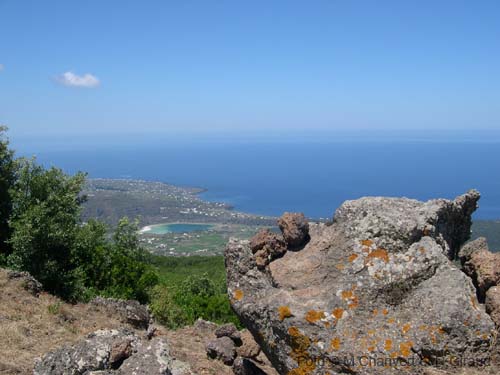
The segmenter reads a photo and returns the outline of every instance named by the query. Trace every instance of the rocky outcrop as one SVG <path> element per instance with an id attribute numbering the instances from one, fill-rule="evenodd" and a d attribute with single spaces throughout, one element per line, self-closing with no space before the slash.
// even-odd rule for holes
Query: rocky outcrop
<path id="1" fill-rule="evenodd" d="M 250 241 L 250 247 L 255 256 L 257 266 L 261 269 L 265 268 L 269 262 L 282 256 L 286 253 L 287 249 L 283 236 L 272 232 L 266 228 L 258 232 Z"/>
<path id="2" fill-rule="evenodd" d="M 228 323 L 230 324 L 225 324 L 219 327 L 215 330 L 215 334 L 217 338 L 225 337 L 229 337 L 235 344 L 237 346 L 241 346 L 242 344 L 242 339 L 241 334 L 233 323 Z"/>
<path id="3" fill-rule="evenodd" d="M 483 301 L 489 288 L 500 284 L 500 254 L 490 252 L 486 239 L 480 238 L 465 245 L 460 252 L 460 258 L 463 264 L 463 271 L 472 278 L 477 288 L 479 299 Z"/>
<path id="4" fill-rule="evenodd" d="M 33 277 L 30 273 L 23 271 L 18 271 L 10 270 L 7 274 L 8 280 L 21 280 L 23 288 L 27 291 L 34 296 L 38 297 L 41 292 L 42 292 L 43 288 L 42 284 Z"/>
<path id="5" fill-rule="evenodd" d="M 335 373 L 362 374 L 418 374 L 427 363 L 439 368 L 448 366 L 452 358 L 468 359 L 467 365 L 482 365 L 490 359 L 490 348 L 494 338 L 494 324 L 477 299 L 473 283 L 451 260 L 457 258 L 460 247 L 469 238 L 472 212 L 476 209 L 479 193 L 471 191 L 453 200 L 440 199 L 424 202 L 403 198 L 366 198 L 346 202 L 336 211 L 332 225 L 309 224 L 310 239 L 300 251 L 289 251 L 260 270 L 248 241 L 230 240 L 225 253 L 228 289 L 233 308 L 280 374 L 298 375 Z"/>
<path id="6" fill-rule="evenodd" d="M 33 375 L 47 375 L 52 374 L 69 375 L 98 373 L 105 374 L 136 375 L 144 374 L 185 375 L 192 374 L 187 364 L 177 361 L 171 357 L 167 343 L 161 339 L 154 339 L 150 341 L 143 341 L 131 331 L 123 330 L 101 330 L 91 334 L 84 340 L 72 346 L 65 346 L 47 354 L 36 362 Z"/>
<path id="7" fill-rule="evenodd" d="M 139 303 L 138 301 L 132 300 L 123 300 L 111 298 L 96 297 L 89 303 L 96 308 L 105 310 L 110 314 L 119 316 L 123 322 L 131 325 L 136 328 L 147 329 L 149 325 L 151 318 L 148 307 Z"/>

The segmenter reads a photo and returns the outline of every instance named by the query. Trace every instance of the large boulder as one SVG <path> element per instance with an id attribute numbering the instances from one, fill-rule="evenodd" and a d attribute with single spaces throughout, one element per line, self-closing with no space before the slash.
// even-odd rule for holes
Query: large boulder
<path id="1" fill-rule="evenodd" d="M 23 288 L 33 295 L 33 296 L 38 297 L 42 291 L 43 287 L 41 283 L 37 280 L 29 273 L 25 271 L 21 271 L 9 270 L 7 276 L 9 280 L 20 280 L 22 284 Z"/>
<path id="2" fill-rule="evenodd" d="M 125 375 L 145 375 L 149 374 L 168 375 L 192 375 L 188 365 L 172 358 L 167 343 L 161 339 L 154 339 L 150 341 L 144 341 L 132 332 L 127 330 L 100 330 L 89 335 L 83 340 L 72 346 L 67 345 L 48 353 L 36 361 L 33 375 L 48 375 L 52 374 L 67 375 L 79 375 L 95 373 Z"/>
<path id="3" fill-rule="evenodd" d="M 255 256 L 257 266 L 262 269 L 266 267 L 271 261 L 284 255 L 287 250 L 287 246 L 282 235 L 272 232 L 268 229 L 262 229 L 253 236 L 250 240 L 250 247 Z"/>
<path id="4" fill-rule="evenodd" d="M 470 358 L 469 364 L 481 365 L 490 359 L 490 346 L 494 339 L 494 324 L 477 299 L 473 283 L 453 262 L 461 246 L 470 237 L 471 215 L 477 206 L 479 194 L 474 190 L 453 200 L 440 199 L 424 202 L 403 198 L 366 198 L 345 202 L 336 212 L 332 225 L 310 224 L 309 230 L 310 240 L 301 251 L 289 252 L 260 270 L 257 266 L 248 241 L 230 240 L 225 252 L 228 290 L 233 308 L 280 374 L 298 375 L 336 373 L 365 374 L 417 374 L 427 362 L 443 368 L 451 357 Z"/>

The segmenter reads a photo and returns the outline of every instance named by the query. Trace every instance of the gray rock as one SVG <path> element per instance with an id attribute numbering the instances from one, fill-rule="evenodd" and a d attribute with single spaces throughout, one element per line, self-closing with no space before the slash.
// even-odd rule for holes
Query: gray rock
<path id="1" fill-rule="evenodd" d="M 309 224 L 303 213 L 289 213 L 287 212 L 281 216 L 281 217 L 278 221 L 278 225 L 283 235 L 285 241 L 290 249 L 295 249 L 300 248 L 306 244 L 309 239 Z"/>
<path id="2" fill-rule="evenodd" d="M 245 358 L 237 357 L 233 364 L 233 373 L 236 375 L 267 375 L 256 363 L 251 360 Z"/>
<path id="3" fill-rule="evenodd" d="M 460 249 L 458 256 L 463 266 L 467 261 L 469 261 L 473 252 L 483 250 L 489 251 L 489 247 L 487 241 L 487 239 L 483 237 L 480 237 L 475 240 L 467 243 Z"/>
<path id="4" fill-rule="evenodd" d="M 434 362 L 440 367 L 452 356 L 473 358 L 477 361 L 488 360 L 494 336 L 494 323 L 476 299 L 476 291 L 471 281 L 452 261 L 470 234 L 471 216 L 480 194 L 472 191 L 452 201 L 442 199 L 423 202 L 408 199 L 384 198 L 366 198 L 346 202 L 336 211 L 333 225 L 309 224 L 310 240 L 301 251 L 287 253 L 260 271 L 247 241 L 230 240 L 225 252 L 228 289 L 233 309 L 254 337 L 280 374 L 323 374 L 327 373 L 384 374 L 399 374 L 409 367 L 404 364 L 414 360 L 413 373 L 417 373 L 423 360 Z M 364 366 L 358 360 L 364 356 L 391 361 L 389 366 Z"/>
<path id="5" fill-rule="evenodd" d="M 188 365 L 172 358 L 167 343 L 162 339 L 158 338 L 148 341 L 142 340 L 132 332 L 127 330 L 101 330 L 88 335 L 86 339 L 72 346 L 65 346 L 52 352 L 48 353 L 36 361 L 33 375 L 43 375 L 56 374 L 61 375 L 102 374 L 139 375 L 143 374 L 178 375 L 192 375 Z"/>
<path id="6" fill-rule="evenodd" d="M 234 342 L 236 346 L 241 346 L 242 344 L 242 338 L 240 333 L 236 327 L 233 323 L 228 323 L 230 324 L 226 324 L 219 327 L 215 330 L 215 334 L 217 338 L 224 337 L 229 337 Z"/>
<path id="7" fill-rule="evenodd" d="M 233 341 L 228 337 L 224 336 L 212 340 L 207 343 L 206 348 L 207 354 L 209 358 L 222 360 L 224 364 L 228 365 L 232 365 L 234 360 L 236 356 L 235 345 Z"/>
<path id="8" fill-rule="evenodd" d="M 38 375 L 59 374 L 63 375 L 84 374 L 91 371 L 97 371 L 111 369 L 118 366 L 124 360 L 130 356 L 132 351 L 131 347 L 137 343 L 137 337 L 131 332 L 124 330 L 120 331 L 116 330 L 101 330 L 88 335 L 86 339 L 73 346 L 65 346 L 47 354 L 41 359 L 37 361 L 34 370 L 34 375 Z"/>
<path id="9" fill-rule="evenodd" d="M 96 297 L 90 303 L 92 306 L 106 310 L 110 314 L 119 316 L 123 322 L 125 322 L 137 328 L 147 329 L 149 325 L 151 318 L 148 307 L 139 303 L 138 301 L 132 300 L 123 300 L 110 298 Z"/>
<path id="10" fill-rule="evenodd" d="M 22 280 L 23 288 L 29 292 L 34 296 L 38 297 L 41 292 L 42 292 L 43 288 L 42 284 L 33 277 L 30 273 L 23 271 L 15 271 L 9 270 L 7 276 L 9 280 L 17 279 Z"/>

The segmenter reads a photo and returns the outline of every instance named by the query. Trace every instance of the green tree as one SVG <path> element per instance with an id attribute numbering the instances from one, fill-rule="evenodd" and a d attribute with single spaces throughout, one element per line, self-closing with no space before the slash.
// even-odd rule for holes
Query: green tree
<path id="1" fill-rule="evenodd" d="M 15 169 L 14 152 L 9 147 L 9 142 L 5 135 L 7 128 L 3 126 L 0 126 L 0 264 L 5 262 L 5 258 L 10 252 L 10 246 L 7 242 L 10 236 L 10 228 L 8 223 L 12 210 L 12 202 L 10 192 L 15 180 Z"/>
<path id="2" fill-rule="evenodd" d="M 12 234 L 9 242 L 12 247 L 12 252 L 8 257 L 8 263 L 14 268 L 28 271 L 43 284 L 47 290 L 67 298 L 72 298 L 75 287 L 76 275 L 74 271 L 76 267 L 73 256 L 73 246 L 79 226 L 80 206 L 84 199 L 80 194 L 86 176 L 82 172 L 72 176 L 65 175 L 60 169 L 52 168 L 47 170 L 36 164 L 34 160 L 20 159 L 17 179 L 11 192 L 12 202 L 12 213 L 10 223 Z"/>

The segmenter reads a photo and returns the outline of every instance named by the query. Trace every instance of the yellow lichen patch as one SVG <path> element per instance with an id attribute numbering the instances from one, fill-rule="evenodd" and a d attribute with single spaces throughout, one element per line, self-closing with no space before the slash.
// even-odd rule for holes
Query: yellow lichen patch
<path id="1" fill-rule="evenodd" d="M 423 247 L 421 247 L 420 246 L 419 251 L 421 254 L 425 254 L 426 253 L 426 249 Z"/>
<path id="2" fill-rule="evenodd" d="M 340 350 L 341 345 L 341 341 L 340 338 L 336 337 L 335 338 L 331 340 L 331 347 L 332 349 L 337 351 Z"/>
<path id="3" fill-rule="evenodd" d="M 410 341 L 406 342 L 402 342 L 399 346 L 400 350 L 402 356 L 406 357 L 410 356 L 411 352 L 411 347 L 412 349 L 413 343 Z"/>
<path id="4" fill-rule="evenodd" d="M 311 310 L 310 310 L 306 313 L 305 317 L 306 321 L 307 321 L 310 323 L 314 323 L 323 318 L 325 314 L 324 313 L 323 311 Z"/>
<path id="5" fill-rule="evenodd" d="M 353 295 L 353 292 L 350 290 L 344 290 L 346 291 L 342 291 L 341 294 L 342 299 L 345 300 L 352 299 Z"/>
<path id="6" fill-rule="evenodd" d="M 470 298 L 472 306 L 473 306 L 473 308 L 477 310 L 478 309 L 476 303 L 475 297 L 473 296 L 470 297 Z"/>
<path id="7" fill-rule="evenodd" d="M 370 352 L 374 352 L 376 348 L 374 347 L 376 346 L 370 346 L 366 349 Z"/>
<path id="8" fill-rule="evenodd" d="M 403 325 L 402 329 L 402 333 L 404 334 L 409 333 L 407 332 L 411 329 L 411 325 L 408 323 L 404 325 Z"/>
<path id="9" fill-rule="evenodd" d="M 238 301 L 241 301 L 243 299 L 244 295 L 243 291 L 239 289 L 236 289 L 233 294 L 234 299 Z"/>
<path id="10" fill-rule="evenodd" d="M 345 266 L 342 264 L 337 264 L 335 267 L 339 270 L 341 271 L 345 269 Z"/>
<path id="11" fill-rule="evenodd" d="M 389 256 L 387 251 L 386 250 L 381 248 L 377 248 L 369 253 L 367 257 L 368 258 L 372 258 L 370 259 L 377 258 L 382 260 L 386 263 L 390 262 L 389 261 Z"/>
<path id="12" fill-rule="evenodd" d="M 348 257 L 348 261 L 352 263 L 353 262 L 358 258 L 358 255 L 356 254 L 352 254 Z"/>
<path id="13" fill-rule="evenodd" d="M 367 331 L 368 335 L 371 336 L 375 335 L 376 331 L 373 329 L 371 329 Z"/>
<path id="14" fill-rule="evenodd" d="M 303 335 L 297 327 L 292 326 L 288 330 L 290 337 L 290 345 L 292 349 L 290 353 L 290 357 L 296 361 L 299 366 L 287 373 L 290 375 L 306 375 L 311 373 L 316 367 L 314 362 L 307 351 L 311 344 L 310 340 L 307 336 Z"/>
<path id="15" fill-rule="evenodd" d="M 344 309 L 340 308 L 335 308 L 332 312 L 332 314 L 335 318 L 339 320 L 340 319 L 342 318 L 344 311 Z"/>
<path id="16" fill-rule="evenodd" d="M 423 331 L 427 330 L 427 327 L 424 325 L 420 325 L 419 328 L 419 330 Z"/>
<path id="17" fill-rule="evenodd" d="M 395 323 L 395 319 L 394 318 L 390 318 L 386 321 L 390 324 L 391 324 Z"/>
<path id="18" fill-rule="evenodd" d="M 439 326 L 441 327 L 437 327 L 439 328 L 437 329 L 438 333 L 442 335 L 445 334 L 445 329 L 444 331 L 443 327 Z"/>
<path id="19" fill-rule="evenodd" d="M 326 328 L 330 328 L 331 324 L 331 323 L 327 321 L 323 323 L 325 324 L 324 325 Z"/>
<path id="20" fill-rule="evenodd" d="M 375 317 L 376 316 L 378 315 L 378 310 L 376 309 L 374 309 L 372 313 Z"/>
<path id="21" fill-rule="evenodd" d="M 287 306 L 280 306 L 278 309 L 278 310 L 280 321 L 282 321 L 287 318 L 291 317 L 292 315 L 290 308 Z"/>
<path id="22" fill-rule="evenodd" d="M 386 339 L 384 343 L 384 350 L 386 351 L 390 351 L 392 348 L 392 340 L 390 339 Z"/>
<path id="23" fill-rule="evenodd" d="M 373 245 L 373 241 L 368 239 L 366 240 L 362 240 L 361 243 L 363 246 L 371 247 Z"/>
<path id="24" fill-rule="evenodd" d="M 386 316 L 387 314 L 388 316 L 389 311 L 387 309 L 383 309 L 382 312 L 382 314 Z"/>

